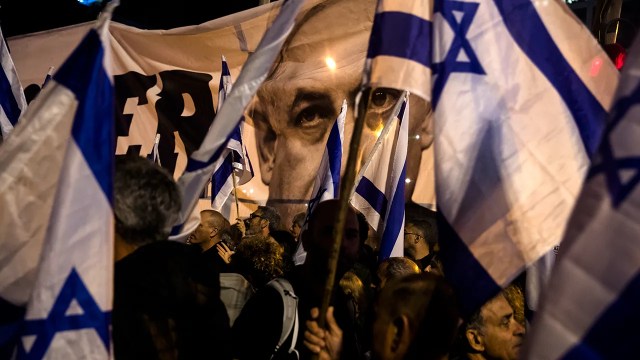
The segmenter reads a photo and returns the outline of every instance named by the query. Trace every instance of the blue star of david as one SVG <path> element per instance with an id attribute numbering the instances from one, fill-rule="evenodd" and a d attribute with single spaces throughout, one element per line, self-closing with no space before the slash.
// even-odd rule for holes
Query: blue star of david
<path id="1" fill-rule="evenodd" d="M 111 315 L 109 311 L 102 311 L 92 297 L 76 270 L 72 269 L 63 286 L 47 318 L 43 319 L 27 320 L 23 322 L 22 336 L 36 335 L 36 339 L 28 354 L 21 341 L 18 342 L 18 358 L 40 359 L 44 356 L 56 333 L 64 331 L 86 329 L 95 329 L 108 352 L 109 350 L 109 327 Z M 82 315 L 65 315 L 67 310 L 74 299 L 84 311 Z"/>
<path id="2" fill-rule="evenodd" d="M 607 188 L 611 198 L 612 204 L 616 209 L 629 196 L 632 191 L 640 182 L 640 156 L 632 156 L 616 158 L 613 149 L 610 137 L 611 133 L 621 122 L 632 107 L 640 104 L 640 84 L 638 84 L 634 90 L 628 95 L 619 99 L 611 112 L 611 118 L 604 135 L 599 151 L 599 158 L 596 164 L 593 165 L 588 175 L 589 178 L 603 172 L 606 178 Z M 624 184 L 619 172 L 620 170 L 635 169 L 636 173 Z"/>
<path id="3" fill-rule="evenodd" d="M 454 37 L 448 52 L 445 57 L 444 61 L 432 64 L 432 71 L 435 78 L 432 93 L 432 102 L 434 109 L 437 105 L 440 97 L 449 78 L 452 73 L 469 73 L 481 75 L 486 74 L 477 57 L 466 35 L 479 7 L 479 3 L 470 3 L 458 1 L 442 0 L 437 0 L 434 5 L 434 13 L 440 12 L 445 21 L 449 24 L 454 33 Z M 457 60 L 461 51 L 463 50 L 469 60 L 465 62 Z M 454 11 L 463 13 L 462 17 L 459 22 L 454 15 Z"/>

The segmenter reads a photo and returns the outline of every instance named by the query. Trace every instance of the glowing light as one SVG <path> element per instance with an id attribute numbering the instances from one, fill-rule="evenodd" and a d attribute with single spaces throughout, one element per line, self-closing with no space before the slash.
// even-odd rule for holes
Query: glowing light
<path id="1" fill-rule="evenodd" d="M 406 178 L 405 181 L 406 184 L 408 184 L 412 182 L 413 181 L 409 178 Z"/>
<path id="2" fill-rule="evenodd" d="M 332 71 L 335 71 L 337 67 L 335 60 L 332 57 L 328 56 L 325 59 L 326 64 L 328 68 Z"/>
<path id="3" fill-rule="evenodd" d="M 420 139 L 420 135 L 415 135 L 415 139 L 418 140 Z"/>
<path id="4" fill-rule="evenodd" d="M 603 64 L 603 60 L 600 57 L 596 57 L 592 62 L 591 68 L 589 73 L 591 77 L 596 77 L 599 73 L 601 69 Z"/>
<path id="5" fill-rule="evenodd" d="M 254 190 L 252 187 L 249 191 L 250 194 L 253 194 Z"/>
<path id="6" fill-rule="evenodd" d="M 374 132 L 377 139 L 379 137 L 381 133 L 384 128 L 384 125 L 381 121 L 378 126 L 374 131 Z"/>

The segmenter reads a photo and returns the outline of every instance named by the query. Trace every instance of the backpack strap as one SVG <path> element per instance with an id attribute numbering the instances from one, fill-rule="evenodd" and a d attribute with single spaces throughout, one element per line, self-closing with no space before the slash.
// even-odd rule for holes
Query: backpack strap
<path id="1" fill-rule="evenodd" d="M 272 360 L 282 345 L 293 331 L 293 335 L 290 348 L 287 353 L 293 352 L 297 355 L 297 351 L 294 349 L 296 344 L 299 330 L 298 307 L 298 299 L 294 292 L 290 283 L 285 278 L 276 278 L 268 283 L 267 285 L 277 290 L 283 300 L 284 310 L 283 314 L 282 333 L 271 357 Z"/>

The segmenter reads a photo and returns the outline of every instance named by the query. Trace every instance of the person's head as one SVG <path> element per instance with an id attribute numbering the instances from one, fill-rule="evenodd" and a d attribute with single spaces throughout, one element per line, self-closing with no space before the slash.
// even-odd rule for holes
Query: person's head
<path id="1" fill-rule="evenodd" d="M 525 328 L 515 320 L 513 308 L 509 304 L 503 293 L 501 293 L 486 303 L 474 314 L 469 319 L 466 323 L 463 329 L 463 336 L 465 341 L 467 356 L 471 359 L 486 359 L 517 360 L 525 332 Z"/>
<path id="2" fill-rule="evenodd" d="M 306 212 L 301 212 L 297 214 L 293 217 L 293 218 L 291 226 L 289 230 L 292 235 L 297 239 L 300 234 L 302 227 L 303 227 L 306 216 Z"/>
<path id="3" fill-rule="evenodd" d="M 200 223 L 194 232 L 189 237 L 189 241 L 191 244 L 195 244 L 202 248 L 202 250 L 206 250 L 210 248 L 220 241 L 222 240 L 222 235 L 230 230 L 230 222 L 221 214 L 214 210 L 208 209 L 200 212 Z"/>
<path id="4" fill-rule="evenodd" d="M 247 224 L 246 229 L 246 235 L 255 235 L 257 234 L 268 235 L 272 232 L 280 229 L 281 218 L 278 212 L 275 208 L 268 206 L 258 206 L 258 209 L 254 211 L 246 221 Z"/>
<path id="5" fill-rule="evenodd" d="M 404 246 L 405 255 L 411 259 L 418 260 L 423 258 L 433 252 L 437 243 L 437 232 L 436 213 L 429 209 L 420 206 L 414 203 L 407 203 L 405 211 Z"/>
<path id="6" fill-rule="evenodd" d="M 456 334 L 459 318 L 453 291 L 443 278 L 429 273 L 421 273 L 408 275 L 389 282 L 383 289 L 375 306 L 375 319 L 373 329 L 373 351 L 376 358 L 381 360 L 400 359 L 442 359 L 446 357 Z"/>
<path id="7" fill-rule="evenodd" d="M 338 199 L 333 199 L 319 203 L 310 217 L 307 231 L 303 232 L 302 237 L 303 245 L 308 254 L 305 263 L 305 267 L 313 269 L 311 273 L 317 275 L 326 276 L 328 260 L 334 243 L 333 233 L 337 218 L 340 203 Z M 347 211 L 345 224 L 336 273 L 336 278 L 342 277 L 355 263 L 358 259 L 359 249 L 359 226 L 355 211 L 350 205 Z"/>
<path id="8" fill-rule="evenodd" d="M 305 209 L 303 203 L 296 204 L 289 201 L 309 198 L 330 130 L 341 109 L 343 101 L 347 100 L 347 112 L 345 120 L 344 142 L 348 144 L 353 134 L 355 98 L 359 90 L 376 3 L 372 0 L 328 0 L 316 5 L 298 21 L 283 48 L 273 70 L 258 91 L 254 102 L 248 112 L 255 125 L 261 177 L 263 182 L 269 186 L 269 205 L 276 206 L 287 223 L 297 213 Z M 384 120 L 388 118 L 401 92 L 389 89 L 375 89 L 366 115 L 365 126 L 362 136 L 362 145 L 358 153 L 358 161 L 361 166 L 371 149 Z M 410 112 L 416 116 L 415 126 L 410 125 L 410 134 L 414 135 L 413 129 L 420 129 L 427 115 L 427 111 L 418 110 Z M 417 158 L 408 159 L 408 169 L 419 168 L 421 151 L 410 151 L 410 155 L 417 154 Z M 334 21 L 342 17 L 349 13 L 349 21 Z M 343 170 L 346 164 L 347 152 L 343 152 Z M 409 142 L 410 149 L 422 141 Z M 415 105 L 427 103 L 416 98 Z"/>
<path id="9" fill-rule="evenodd" d="M 114 208 L 116 236 L 129 245 L 136 247 L 155 241 L 166 240 L 171 229 L 177 220 L 181 204 L 180 194 L 172 177 L 168 172 L 146 159 L 138 156 L 126 156 L 117 158 L 115 164 L 114 189 Z"/>
<path id="10" fill-rule="evenodd" d="M 367 307 L 368 306 L 367 299 L 363 282 L 360 279 L 355 273 L 351 271 L 347 271 L 342 277 L 339 282 L 339 285 L 343 293 L 352 301 L 355 306 L 355 313 L 356 317 L 366 313 Z"/>
<path id="11" fill-rule="evenodd" d="M 377 275 L 380 281 L 379 285 L 382 290 L 388 281 L 412 274 L 417 274 L 421 272 L 421 270 L 415 262 L 405 257 L 390 257 L 381 262 L 378 268 Z"/>
<path id="12" fill-rule="evenodd" d="M 249 236 L 245 236 L 236 248 L 235 252 L 231 257 L 231 265 L 235 270 L 246 278 L 254 287 L 259 288 L 275 278 L 283 276 L 283 249 L 275 240 L 267 236 L 259 235 L 253 235 Z"/>

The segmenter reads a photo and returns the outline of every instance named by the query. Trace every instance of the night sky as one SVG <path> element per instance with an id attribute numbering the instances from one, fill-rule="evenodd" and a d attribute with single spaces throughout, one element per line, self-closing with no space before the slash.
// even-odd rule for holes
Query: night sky
<path id="1" fill-rule="evenodd" d="M 206 1 L 200 0 L 120 0 L 120 5 L 115 12 L 113 20 L 125 24 L 147 29 L 167 29 L 182 26 L 198 24 L 227 15 L 258 6 L 259 0 Z M 0 24 L 5 38 L 74 24 L 88 21 L 95 20 L 103 4 L 96 4 L 89 6 L 82 5 L 75 0 L 0 0 Z"/>

